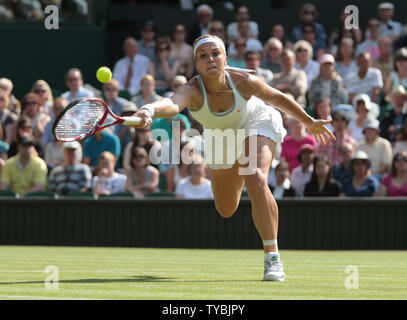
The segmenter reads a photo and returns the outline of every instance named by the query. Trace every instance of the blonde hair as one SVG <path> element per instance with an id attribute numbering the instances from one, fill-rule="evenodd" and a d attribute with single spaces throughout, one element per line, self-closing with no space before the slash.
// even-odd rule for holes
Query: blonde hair
<path id="1" fill-rule="evenodd" d="M 100 154 L 98 160 L 99 158 L 99 163 L 102 160 L 107 160 L 112 162 L 116 162 L 116 156 L 112 153 L 108 151 L 105 151 Z"/>
<path id="2" fill-rule="evenodd" d="M 108 82 L 103 84 L 103 89 L 105 90 L 108 86 L 112 86 L 116 88 L 117 89 L 119 89 L 120 85 L 119 87 L 119 83 L 118 80 L 114 79 L 112 79 Z"/>
<path id="3" fill-rule="evenodd" d="M 51 102 L 53 105 L 54 101 L 54 98 L 52 92 L 52 91 L 49 85 L 45 80 L 39 79 L 34 84 L 31 90 L 31 92 L 35 93 L 35 89 L 40 86 L 44 88 L 47 93 L 47 101 Z"/>
<path id="4" fill-rule="evenodd" d="M 299 48 L 304 48 L 307 52 L 310 60 L 313 56 L 313 49 L 311 45 L 308 41 L 304 40 L 300 40 L 296 42 L 293 47 L 293 51 L 296 53 Z"/>
<path id="5" fill-rule="evenodd" d="M 0 94 L 3 98 L 4 102 L 4 109 L 7 109 L 9 106 L 9 98 L 6 91 L 0 88 Z"/>
<path id="6" fill-rule="evenodd" d="M 143 76 L 140 82 L 142 85 L 144 81 L 150 81 L 155 84 L 155 79 L 152 75 L 148 74 L 147 74 Z"/>
<path id="7" fill-rule="evenodd" d="M 267 49 L 270 45 L 274 44 L 281 50 L 283 49 L 283 45 L 281 41 L 277 38 L 275 37 L 270 38 L 267 42 L 266 45 Z"/>

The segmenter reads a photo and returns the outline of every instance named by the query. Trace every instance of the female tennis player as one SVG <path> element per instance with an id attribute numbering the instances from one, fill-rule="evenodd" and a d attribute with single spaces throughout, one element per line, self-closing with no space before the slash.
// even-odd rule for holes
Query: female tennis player
<path id="1" fill-rule="evenodd" d="M 149 117 L 171 118 L 187 107 L 192 116 L 206 128 L 213 129 L 245 129 L 246 134 L 241 141 L 244 146 L 245 155 L 254 156 L 249 154 L 251 142 L 257 144 L 255 151 L 256 160 L 254 170 L 249 174 L 241 175 L 239 168 L 246 167 L 236 156 L 233 163 L 219 164 L 208 164 L 211 169 L 211 181 L 216 208 L 222 217 L 232 217 L 238 206 L 244 184 L 252 203 L 252 219 L 263 241 L 265 255 L 264 262 L 264 280 L 285 281 L 285 276 L 277 245 L 278 221 L 278 208 L 273 196 L 268 187 L 267 181 L 270 165 L 275 153 L 277 143 L 281 143 L 286 134 L 280 113 L 269 105 L 272 105 L 294 117 L 305 124 L 309 132 L 315 135 L 317 141 L 325 145 L 336 138 L 325 126 L 331 121 L 323 120 L 316 120 L 306 114 L 301 106 L 244 69 L 235 69 L 227 67 L 226 49 L 223 42 L 217 37 L 210 34 L 197 38 L 193 46 L 195 64 L 199 74 L 177 90 L 171 98 L 165 98 L 141 107 L 135 115 L 143 119 L 139 127 L 147 126 Z"/>

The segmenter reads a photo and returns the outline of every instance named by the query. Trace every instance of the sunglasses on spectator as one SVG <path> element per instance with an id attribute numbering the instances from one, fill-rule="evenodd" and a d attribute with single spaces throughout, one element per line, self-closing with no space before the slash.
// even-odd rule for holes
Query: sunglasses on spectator
<path id="1" fill-rule="evenodd" d="M 31 143 L 25 143 L 23 144 L 20 145 L 24 148 L 27 148 L 33 146 L 33 144 Z"/>
<path id="2" fill-rule="evenodd" d="M 315 15 L 315 12 L 313 11 L 307 11 L 307 10 L 302 13 L 304 14 L 310 14 Z"/>
<path id="3" fill-rule="evenodd" d="M 235 44 L 235 47 L 246 47 L 246 44 L 244 43 L 239 43 Z"/>
<path id="4" fill-rule="evenodd" d="M 169 51 L 170 49 L 170 47 L 160 47 L 162 48 L 158 48 L 157 51 Z"/>
<path id="5" fill-rule="evenodd" d="M 35 105 L 38 103 L 35 101 L 27 101 L 26 100 L 25 105 Z"/>
<path id="6" fill-rule="evenodd" d="M 154 32 L 154 29 L 150 28 L 144 28 L 140 31 L 145 32 Z"/>
<path id="7" fill-rule="evenodd" d="M 274 51 L 279 49 L 276 47 L 269 47 L 269 51 Z"/>
<path id="8" fill-rule="evenodd" d="M 308 51 L 304 48 L 299 48 L 295 51 L 297 52 L 301 52 Z"/>
<path id="9" fill-rule="evenodd" d="M 407 158 L 401 157 L 397 157 L 396 159 L 395 157 L 395 162 L 399 162 L 404 161 L 402 162 L 407 162 Z"/>
<path id="10" fill-rule="evenodd" d="M 137 154 L 133 156 L 135 157 L 133 158 L 140 159 L 145 158 L 145 156 L 141 154 Z"/>
<path id="11" fill-rule="evenodd" d="M 35 89 L 34 92 L 37 93 L 44 93 L 47 91 L 44 89 Z"/>
<path id="12" fill-rule="evenodd" d="M 333 121 L 346 121 L 346 119 L 344 118 L 334 118 Z"/>
<path id="13" fill-rule="evenodd" d="M 25 126 L 21 126 L 20 129 L 24 129 L 24 130 L 28 129 L 32 129 L 32 126 L 26 125 Z"/>
<path id="14" fill-rule="evenodd" d="M 209 30 L 211 31 L 209 32 L 224 32 L 224 29 L 220 28 L 214 28 Z"/>

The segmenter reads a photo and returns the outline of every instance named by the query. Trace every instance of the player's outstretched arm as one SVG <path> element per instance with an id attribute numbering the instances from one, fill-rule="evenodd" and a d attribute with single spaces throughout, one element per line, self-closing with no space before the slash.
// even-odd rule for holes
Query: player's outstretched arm
<path id="1" fill-rule="evenodd" d="M 315 119 L 308 115 L 300 105 L 295 101 L 289 98 L 280 91 L 269 86 L 262 80 L 254 76 L 249 76 L 249 83 L 251 94 L 261 99 L 271 105 L 289 114 L 306 125 L 308 132 L 314 135 L 317 141 L 322 143 L 324 146 L 337 139 L 335 137 L 332 133 L 326 126 L 332 120 L 327 120 Z"/>

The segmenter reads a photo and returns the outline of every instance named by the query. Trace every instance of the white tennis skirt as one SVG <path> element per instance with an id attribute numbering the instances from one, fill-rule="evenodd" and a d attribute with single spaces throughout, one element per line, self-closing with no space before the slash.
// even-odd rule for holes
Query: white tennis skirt
<path id="1" fill-rule="evenodd" d="M 283 125 L 281 113 L 269 105 L 266 105 L 261 99 L 255 99 L 254 103 L 250 103 L 248 114 L 243 127 L 239 129 L 216 129 L 212 130 L 204 129 L 204 155 L 206 164 L 212 169 L 216 170 L 223 169 L 227 169 L 232 168 L 238 158 L 241 165 L 250 160 L 244 156 L 244 142 L 247 137 L 253 137 L 253 141 L 257 141 L 256 136 L 263 136 L 268 138 L 277 143 L 282 143 L 287 132 Z M 249 152 L 250 157 L 257 155 L 257 146 L 251 142 L 249 147 L 253 148 Z"/>

